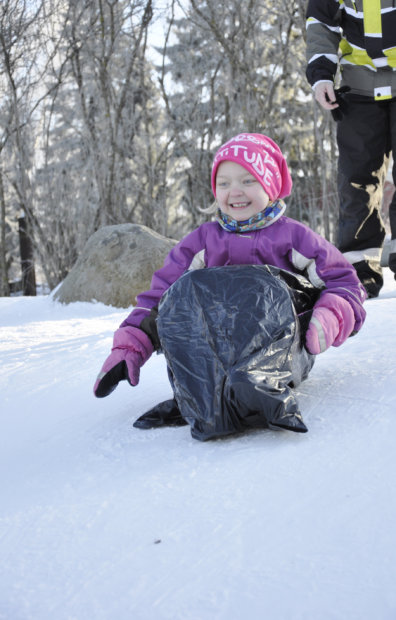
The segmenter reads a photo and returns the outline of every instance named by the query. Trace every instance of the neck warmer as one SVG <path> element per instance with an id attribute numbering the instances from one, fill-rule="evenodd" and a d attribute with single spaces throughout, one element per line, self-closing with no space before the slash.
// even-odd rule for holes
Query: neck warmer
<path id="1" fill-rule="evenodd" d="M 232 218 L 218 209 L 216 215 L 216 220 L 222 228 L 229 232 L 235 232 L 242 233 L 256 230 L 264 228 L 274 223 L 284 213 L 286 206 L 283 200 L 277 200 L 260 212 L 248 219 L 243 221 L 238 221 Z"/>

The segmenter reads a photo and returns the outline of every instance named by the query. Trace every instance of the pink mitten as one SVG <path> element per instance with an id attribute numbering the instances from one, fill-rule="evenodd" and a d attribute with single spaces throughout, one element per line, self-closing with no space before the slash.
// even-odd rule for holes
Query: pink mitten
<path id="1" fill-rule="evenodd" d="M 147 360 L 153 352 L 153 346 L 148 336 L 143 331 L 138 328 L 129 326 L 118 328 L 114 335 L 112 352 L 105 361 L 94 385 L 94 394 L 98 397 L 103 397 L 109 395 L 117 386 L 120 380 L 127 379 L 132 386 L 136 386 L 139 382 L 140 368 Z"/>
<path id="2" fill-rule="evenodd" d="M 354 329 L 355 323 L 355 319 L 353 310 L 351 306 L 344 298 L 332 293 L 323 294 L 314 307 L 312 316 L 306 334 L 306 347 L 310 353 L 315 355 L 323 352 L 332 345 L 339 346 L 347 339 Z"/>

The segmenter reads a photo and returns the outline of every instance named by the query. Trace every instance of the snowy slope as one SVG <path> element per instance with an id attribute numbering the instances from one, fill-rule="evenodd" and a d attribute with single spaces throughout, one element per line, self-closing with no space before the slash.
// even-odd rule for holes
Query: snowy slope
<path id="1" fill-rule="evenodd" d="M 396 564 L 395 416 L 396 408 L 396 283 L 387 269 L 385 289 L 379 298 L 366 303 L 368 318 L 359 335 L 319 356 L 308 380 L 300 386 L 299 400 L 309 434 L 261 431 L 201 444 L 191 438 L 188 427 L 143 431 L 132 428 L 133 421 L 150 406 L 171 395 L 163 356 L 153 356 L 144 368 L 138 388 L 121 385 L 109 398 L 94 399 L 91 386 L 110 347 L 112 334 L 127 312 L 97 304 L 56 305 L 49 297 L 0 299 L 0 421 L 0 460 L 1 482 L 0 509 L 0 618 L 8 620 L 210 620 L 394 620 L 396 616 L 395 568 Z"/>

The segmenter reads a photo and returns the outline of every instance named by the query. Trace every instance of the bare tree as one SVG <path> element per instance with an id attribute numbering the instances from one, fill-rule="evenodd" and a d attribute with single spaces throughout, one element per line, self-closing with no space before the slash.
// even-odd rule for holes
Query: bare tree
<path id="1" fill-rule="evenodd" d="M 97 194 L 97 204 L 95 218 L 96 226 L 116 222 L 119 205 L 125 205 L 127 198 L 125 190 L 125 175 L 129 172 L 119 163 L 126 158 L 131 159 L 134 155 L 134 142 L 141 120 L 141 108 L 148 99 L 147 84 L 141 81 L 141 64 L 145 62 L 142 51 L 146 31 L 152 16 L 151 0 L 119 1 L 110 2 L 69 0 L 65 17 L 65 35 L 68 47 L 71 73 L 76 91 L 76 102 L 79 113 L 75 119 L 80 136 L 87 153 L 87 158 Z"/>
<path id="2" fill-rule="evenodd" d="M 41 16 L 41 90 L 37 91 L 35 113 L 26 124 L 26 132 L 31 130 L 35 149 L 28 167 L 32 201 L 35 207 L 34 230 L 37 248 L 48 284 L 52 288 L 63 278 L 74 263 L 89 235 L 101 225 L 133 220 L 144 223 L 163 232 L 167 233 L 167 195 L 165 177 L 170 142 L 167 137 L 152 78 L 152 69 L 146 61 L 147 31 L 152 15 L 151 0 L 97 0 L 93 1 L 59 0 L 43 0 Z"/>
<path id="3" fill-rule="evenodd" d="M 21 215 L 26 218 L 24 232 L 39 257 L 48 257 L 48 242 L 41 222 L 35 208 L 35 188 L 34 177 L 36 168 L 35 155 L 35 146 L 37 138 L 38 112 L 41 103 L 57 85 L 46 87 L 44 79 L 48 58 L 44 50 L 49 48 L 43 35 L 45 21 L 52 10 L 56 11 L 57 6 L 53 0 L 46 7 L 44 0 L 37 0 L 29 2 L 25 0 L 5 0 L 0 7 L 0 64 L 2 79 L 0 85 L 2 95 L 0 135 L 0 163 L 2 167 L 3 209 L 4 216 L 2 223 L 3 227 L 8 223 L 16 229 L 16 224 Z M 51 280 L 46 259 L 42 261 L 42 267 L 47 276 L 47 281 Z M 58 52 L 52 44 L 51 49 L 52 56 Z M 7 263 L 3 258 L 2 264 Z"/>
<path id="4" fill-rule="evenodd" d="M 41 3 L 28 3 L 21 0 L 5 0 L 0 7 L 0 65 L 2 77 L 1 87 L 3 96 L 2 101 L 2 114 L 3 124 L 1 129 L 0 156 L 3 160 L 2 169 L 2 238 L 5 234 L 7 205 L 5 195 L 4 178 L 12 186 L 18 207 L 27 218 L 27 233 L 31 238 L 34 218 L 29 174 L 31 150 L 26 137 L 28 121 L 31 116 L 32 77 L 36 65 L 38 49 L 34 41 L 34 32 L 41 9 Z M 8 278 L 6 258 L 3 254 L 2 263 L 6 278 Z M 3 161 L 6 154 L 7 162 Z"/>
<path id="5" fill-rule="evenodd" d="M 52 79 L 61 84 L 52 98 L 48 98 L 42 117 L 43 128 L 42 141 L 43 163 L 40 170 L 39 188 L 41 200 L 47 199 L 46 222 L 52 232 L 50 237 L 58 239 L 57 256 L 63 255 L 63 265 L 59 267 L 59 274 L 70 268 L 89 235 L 100 226 L 127 221 L 143 223 L 163 233 L 167 231 L 167 195 L 165 177 L 170 143 L 159 104 L 159 95 L 153 81 L 153 69 L 147 60 L 147 35 L 152 16 L 151 0 L 115 0 L 111 2 L 63 0 L 63 12 L 58 16 L 57 32 L 62 42 L 60 57 L 52 65 Z M 60 249 L 65 245 L 69 247 L 69 256 Z M 58 227 L 58 221 L 62 221 L 62 231 Z"/>

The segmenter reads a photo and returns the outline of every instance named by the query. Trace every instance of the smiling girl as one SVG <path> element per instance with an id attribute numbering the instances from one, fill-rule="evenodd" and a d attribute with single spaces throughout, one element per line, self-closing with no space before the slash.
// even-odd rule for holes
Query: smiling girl
<path id="1" fill-rule="evenodd" d="M 332 345 L 339 346 L 351 335 L 360 329 L 365 318 L 363 306 L 366 294 L 357 277 L 355 269 L 332 244 L 303 224 L 283 215 L 286 207 L 282 199 L 291 193 L 292 182 L 285 158 L 276 143 L 268 137 L 260 134 L 242 133 L 230 139 L 216 153 L 212 168 L 211 183 L 217 206 L 215 220 L 203 224 L 180 241 L 171 251 L 165 260 L 163 267 L 154 273 L 150 289 L 137 297 L 137 305 L 115 333 L 112 352 L 105 362 L 95 384 L 94 392 L 97 397 L 107 396 L 117 385 L 121 379 L 127 379 L 131 385 L 138 385 L 140 368 L 155 350 L 160 349 L 156 326 L 159 301 L 167 289 L 188 270 L 232 265 L 270 265 L 305 276 L 320 291 L 306 335 L 305 345 L 310 354 L 319 354 Z"/>
<path id="2" fill-rule="evenodd" d="M 270 198 L 259 181 L 239 164 L 229 161 L 225 161 L 220 164 L 216 177 L 216 187 L 217 199 L 220 211 L 225 215 L 229 216 L 237 221 L 246 220 L 263 211 L 267 206 Z"/>

